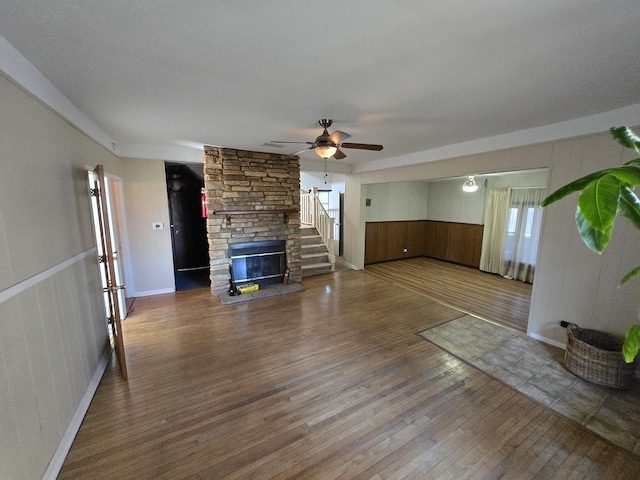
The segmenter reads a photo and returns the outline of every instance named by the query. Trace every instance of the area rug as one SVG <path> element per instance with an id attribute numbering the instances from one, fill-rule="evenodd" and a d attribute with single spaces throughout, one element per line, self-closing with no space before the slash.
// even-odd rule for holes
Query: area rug
<path id="1" fill-rule="evenodd" d="M 534 400 L 571 419 L 615 444 L 640 456 L 640 387 L 637 382 L 630 390 L 620 391 L 598 386 L 585 381 L 566 370 L 563 361 L 564 351 L 560 349 L 503 327 L 471 316 L 466 315 L 442 325 L 420 332 L 421 336 L 455 356 Z"/>

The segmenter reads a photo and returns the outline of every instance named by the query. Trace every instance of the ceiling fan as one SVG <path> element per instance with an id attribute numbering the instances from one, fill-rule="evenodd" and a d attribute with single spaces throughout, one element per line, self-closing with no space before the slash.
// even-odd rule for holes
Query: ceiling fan
<path id="1" fill-rule="evenodd" d="M 307 150 L 314 150 L 321 158 L 326 159 L 333 157 L 337 159 L 342 159 L 347 157 L 339 148 L 345 148 L 366 150 L 379 151 L 383 149 L 383 145 L 356 143 L 348 143 L 343 142 L 352 136 L 344 132 L 338 131 L 329 134 L 327 129 L 333 124 L 332 119 L 321 119 L 318 124 L 324 129 L 323 133 L 312 142 L 300 142 L 272 141 L 272 143 L 283 144 L 294 143 L 302 143 L 310 146 L 291 155 L 294 155 L 301 153 Z"/>

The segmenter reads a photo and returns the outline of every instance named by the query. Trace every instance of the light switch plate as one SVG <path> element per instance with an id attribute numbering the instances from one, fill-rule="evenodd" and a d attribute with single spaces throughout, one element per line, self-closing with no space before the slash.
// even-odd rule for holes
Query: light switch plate
<path id="1" fill-rule="evenodd" d="M 153 229 L 154 230 L 160 230 L 164 229 L 164 224 L 162 222 L 152 223 Z"/>

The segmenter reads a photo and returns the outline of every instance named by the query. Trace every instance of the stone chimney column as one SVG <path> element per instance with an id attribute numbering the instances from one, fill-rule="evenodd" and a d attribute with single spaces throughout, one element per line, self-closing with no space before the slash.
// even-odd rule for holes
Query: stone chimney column
<path id="1" fill-rule="evenodd" d="M 217 296 L 228 292 L 230 284 L 228 249 L 229 244 L 268 240 L 286 240 L 287 265 L 290 270 L 289 283 L 301 282 L 300 197 L 300 166 L 298 157 L 205 146 L 204 159 L 204 179 L 207 202 L 207 227 L 209 246 L 211 287 L 213 295 Z M 244 212 L 241 214 L 220 214 L 215 212 Z"/>

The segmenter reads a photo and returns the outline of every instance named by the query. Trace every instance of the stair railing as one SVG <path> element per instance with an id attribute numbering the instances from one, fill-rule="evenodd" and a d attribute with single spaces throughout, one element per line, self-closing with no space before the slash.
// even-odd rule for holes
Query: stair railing
<path id="1" fill-rule="evenodd" d="M 300 196 L 301 208 L 301 223 L 315 227 L 328 250 L 331 263 L 335 262 L 334 247 L 334 225 L 335 219 L 329 216 L 328 212 L 320 201 L 317 194 L 318 188 L 314 187 L 311 192 L 301 192 Z"/>
<path id="2" fill-rule="evenodd" d="M 301 190 L 300 195 L 300 220 L 302 224 L 313 225 L 313 193 L 307 192 Z"/>

